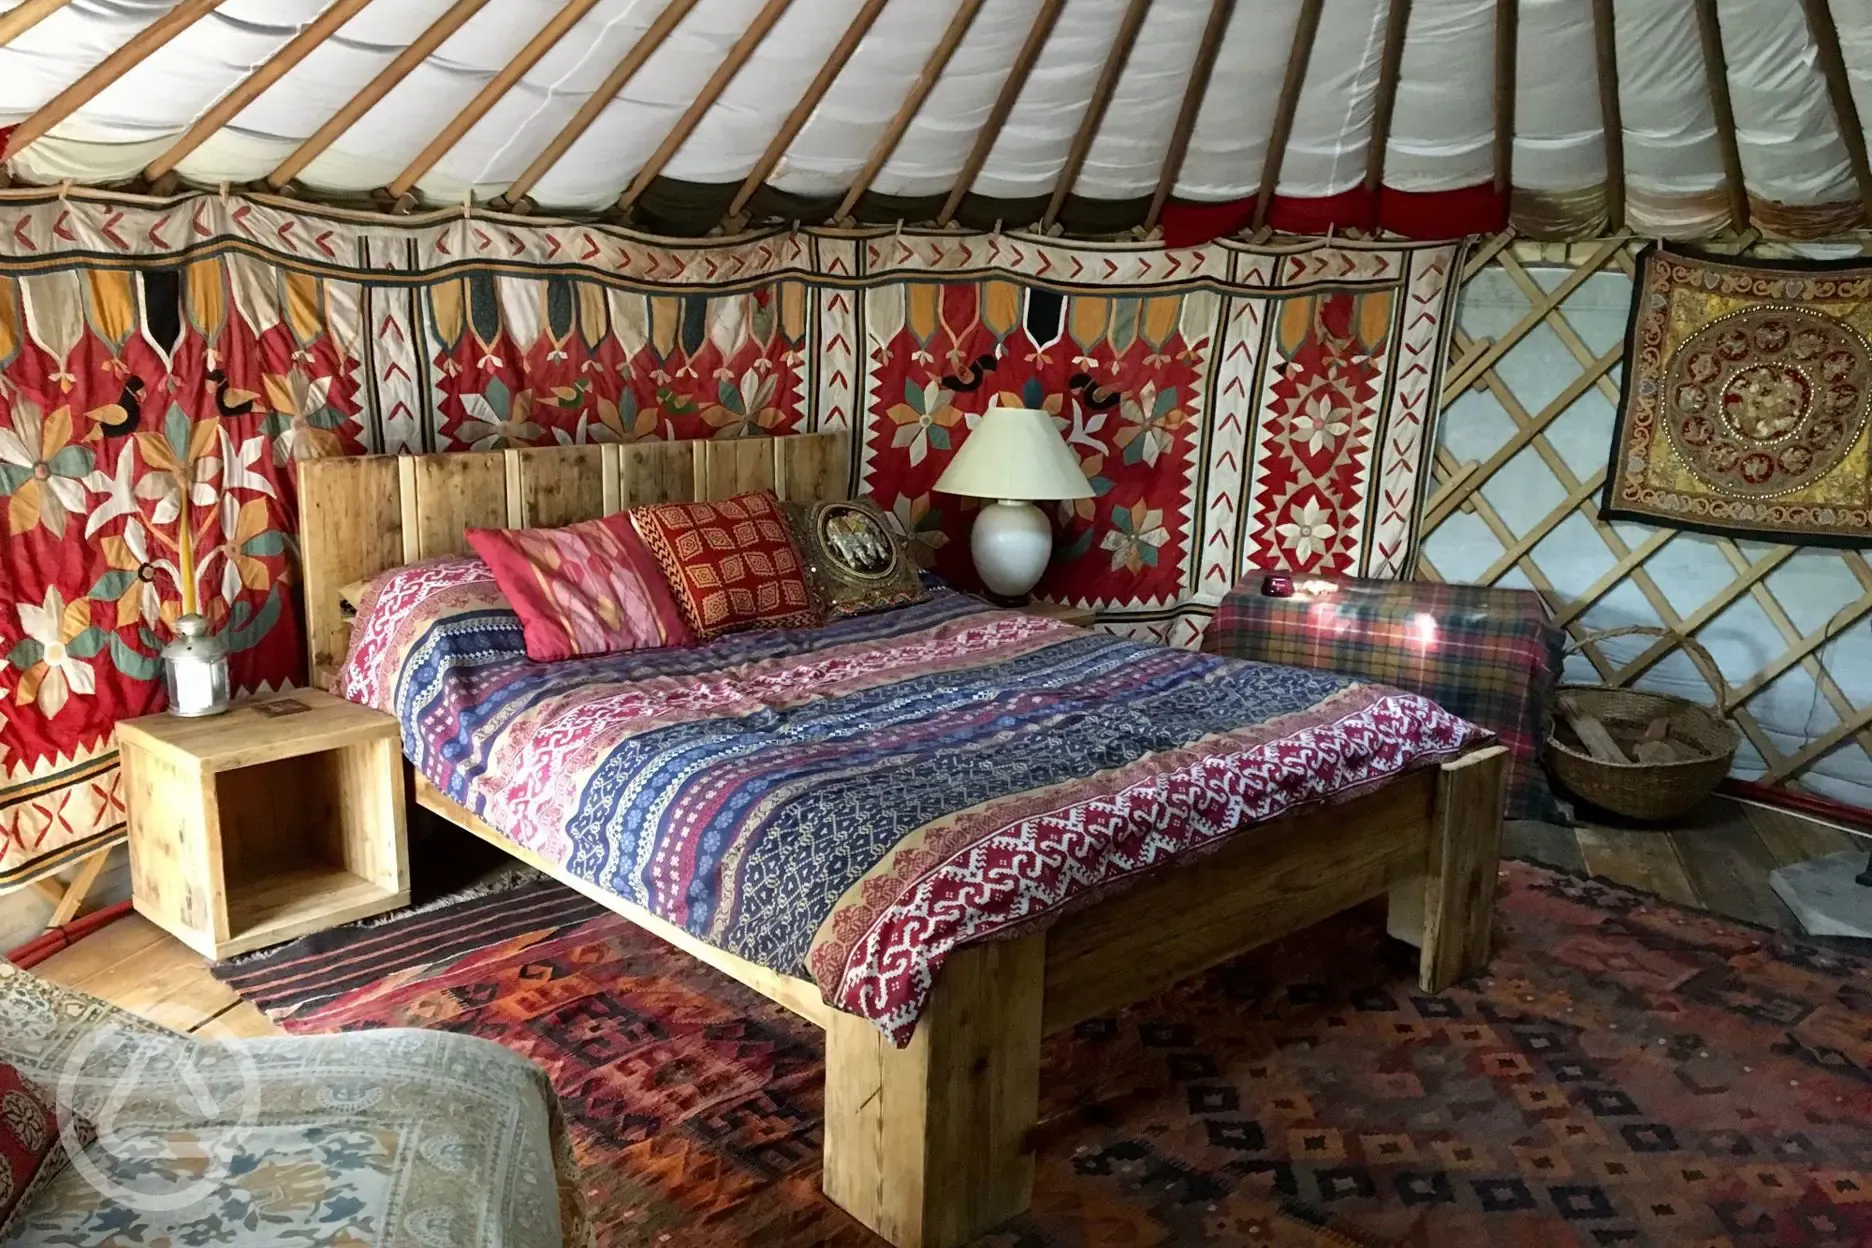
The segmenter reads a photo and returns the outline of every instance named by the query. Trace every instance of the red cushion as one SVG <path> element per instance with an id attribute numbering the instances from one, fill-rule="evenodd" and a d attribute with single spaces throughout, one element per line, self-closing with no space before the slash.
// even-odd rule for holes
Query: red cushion
<path id="1" fill-rule="evenodd" d="M 681 610 L 698 637 L 705 639 L 748 628 L 801 626 L 817 623 L 801 560 L 775 496 L 768 490 L 713 503 L 676 503 L 649 505 L 631 509 L 638 529 L 665 574 Z"/>
<path id="2" fill-rule="evenodd" d="M 0 1237 L 4 1235 L 14 1214 L 26 1206 L 32 1189 L 54 1175 L 66 1165 L 67 1156 L 60 1134 L 57 1110 L 51 1097 L 10 1065 L 0 1061 Z M 74 1118 L 81 1140 L 92 1138 L 88 1123 Z"/>
<path id="3" fill-rule="evenodd" d="M 522 622 L 527 654 L 531 659 L 545 661 L 694 643 L 695 637 L 672 596 L 662 570 L 633 527 L 629 515 L 621 514 L 561 527 L 514 530 L 470 529 L 466 536 Z"/>

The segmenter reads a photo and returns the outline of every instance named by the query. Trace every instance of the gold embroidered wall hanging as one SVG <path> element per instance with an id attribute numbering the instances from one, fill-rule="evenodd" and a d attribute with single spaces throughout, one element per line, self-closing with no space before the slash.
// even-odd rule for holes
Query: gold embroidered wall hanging
<path id="1" fill-rule="evenodd" d="M 1863 261 L 1759 263 L 1682 254 L 1653 247 L 1639 257 L 1621 406 L 1602 504 L 1604 516 L 1709 532 L 1811 544 L 1872 546 L 1872 265 Z"/>

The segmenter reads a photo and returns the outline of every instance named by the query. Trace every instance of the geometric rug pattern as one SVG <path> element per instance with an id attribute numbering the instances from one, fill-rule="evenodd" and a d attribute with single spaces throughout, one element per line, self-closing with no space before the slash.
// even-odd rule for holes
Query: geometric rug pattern
<path id="1" fill-rule="evenodd" d="M 1435 995 L 1417 991 L 1414 952 L 1384 938 L 1382 909 L 1368 906 L 1251 953 L 1111 1018 L 1091 1020 L 1047 1042 L 1034 1208 L 979 1242 L 999 1248 L 1219 1245 L 1827 1245 L 1872 1243 L 1872 961 L 1664 904 L 1646 895 L 1527 864 L 1504 863 L 1490 973 Z M 602 1246 L 854 1245 L 878 1243 L 818 1193 L 822 1051 L 817 1030 L 610 914 L 551 910 L 559 886 L 546 881 L 354 933 L 381 954 L 367 959 L 332 937 L 236 967 L 238 987 L 296 1033 L 413 1025 L 481 1034 L 526 1054 L 548 1071 L 564 1103 L 586 1173 Z M 399 925 L 440 922 L 457 937 L 438 959 L 425 939 L 395 948 Z M 335 997 L 318 986 L 365 960 L 380 974 Z M 519 905 L 538 916 L 523 933 L 493 917 Z M 480 926 L 492 941 L 464 953 L 460 936 Z"/>

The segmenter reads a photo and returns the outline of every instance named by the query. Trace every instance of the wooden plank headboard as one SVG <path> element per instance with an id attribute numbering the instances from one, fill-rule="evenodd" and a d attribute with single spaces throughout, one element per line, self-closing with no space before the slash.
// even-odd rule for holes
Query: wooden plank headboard
<path id="1" fill-rule="evenodd" d="M 714 500 L 769 487 L 783 499 L 823 501 L 847 498 L 848 435 L 843 430 L 768 438 L 645 442 L 395 456 L 353 456 L 304 461 L 299 467 L 300 531 L 310 677 L 323 688 L 345 659 L 350 628 L 340 606 L 340 588 L 413 561 L 466 550 L 465 529 L 555 526 L 616 513 L 632 505 L 668 501 Z"/>

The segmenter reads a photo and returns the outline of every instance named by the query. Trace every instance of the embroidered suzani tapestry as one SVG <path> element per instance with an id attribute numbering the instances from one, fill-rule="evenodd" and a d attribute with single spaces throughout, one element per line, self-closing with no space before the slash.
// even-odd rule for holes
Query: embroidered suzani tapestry
<path id="1" fill-rule="evenodd" d="M 1653 247 L 1640 256 L 1620 418 L 1602 504 L 1604 515 L 1716 533 L 1812 545 L 1872 545 L 1872 267 L 1862 262 L 1765 263 L 1685 255 Z"/>
<path id="2" fill-rule="evenodd" d="M 110 738 L 116 720 L 161 708 L 159 659 L 187 595 L 227 642 L 238 688 L 258 692 L 304 679 L 296 567 L 295 461 L 322 455 L 449 451 L 634 439 L 772 436 L 825 428 L 853 429 L 852 484 L 899 518 L 921 560 L 967 588 L 973 502 L 937 493 L 933 484 L 982 411 L 999 400 L 1054 411 L 1096 494 L 1060 508 L 1058 552 L 1041 594 L 1094 606 L 1105 628 L 1193 646 L 1222 594 L 1250 567 L 1397 577 L 1412 564 L 1458 248 L 1368 244 L 1165 248 L 942 232 L 804 231 L 674 243 L 595 225 L 452 213 L 401 219 L 215 194 L 162 200 L 17 192 L 0 197 L 0 873 L 0 888 L 19 883 L 121 835 L 124 807 Z"/>

